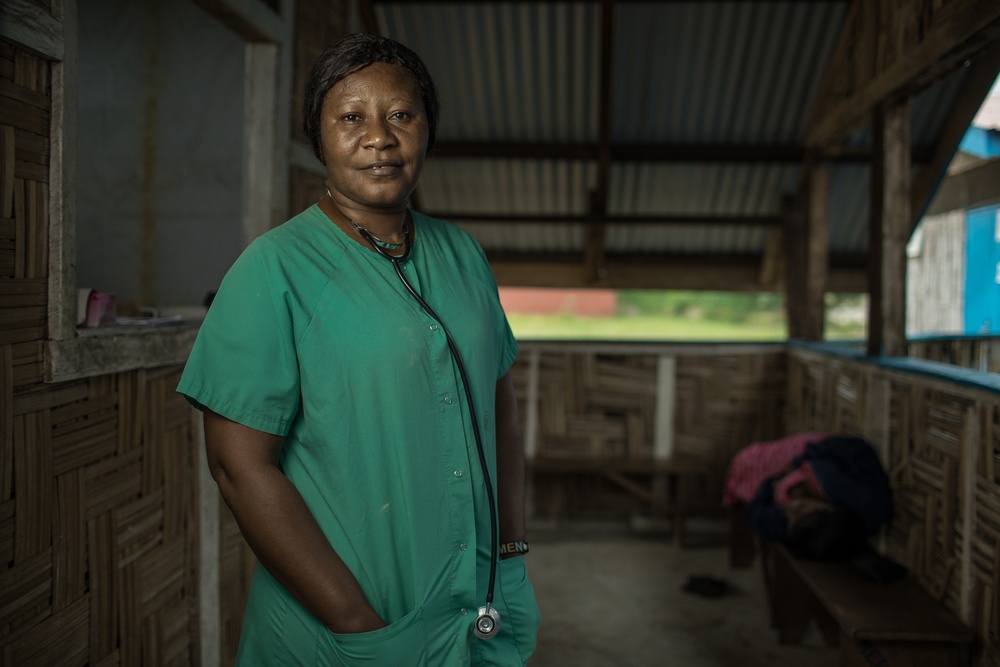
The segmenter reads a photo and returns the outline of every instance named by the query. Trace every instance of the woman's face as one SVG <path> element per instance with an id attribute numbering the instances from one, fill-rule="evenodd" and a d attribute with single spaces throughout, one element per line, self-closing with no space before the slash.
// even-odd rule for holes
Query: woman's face
<path id="1" fill-rule="evenodd" d="M 375 63 L 335 83 L 324 99 L 321 121 L 321 140 L 327 168 L 328 185 L 335 200 L 349 208 L 383 209 L 404 209 L 421 173 L 428 141 L 428 122 L 421 96 L 405 70 L 399 66 L 385 63 Z"/>

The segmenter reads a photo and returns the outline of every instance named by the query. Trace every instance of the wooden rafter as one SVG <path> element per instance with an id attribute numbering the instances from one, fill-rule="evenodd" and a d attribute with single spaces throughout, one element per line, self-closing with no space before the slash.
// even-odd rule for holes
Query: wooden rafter
<path id="1" fill-rule="evenodd" d="M 505 286 L 528 287 L 576 288 L 597 286 L 614 289 L 666 289 L 767 291 L 758 282 L 761 258 L 755 254 L 727 255 L 685 255 L 669 253 L 625 254 L 607 253 L 607 272 L 595 283 L 590 280 L 576 253 L 505 253 L 489 252 L 488 257 L 498 283 Z M 862 258 L 834 256 L 829 259 L 827 282 L 830 291 L 863 292 L 867 283 Z"/>
<path id="2" fill-rule="evenodd" d="M 674 214 L 670 215 L 556 214 L 518 214 L 459 212 L 461 211 L 443 212 L 432 211 L 425 214 L 454 222 L 469 223 L 540 224 L 593 224 L 613 226 L 618 225 L 686 225 L 705 226 L 709 225 L 756 226 L 779 226 L 785 223 L 781 216 L 767 215 L 732 215 Z"/>
<path id="3" fill-rule="evenodd" d="M 915 228 L 927 209 L 959 145 L 1000 71 L 1000 40 L 986 51 L 970 66 L 943 128 L 939 133 L 932 158 L 916 175 L 911 194 L 911 231 Z"/>
<path id="4" fill-rule="evenodd" d="M 799 164 L 805 159 L 807 148 L 803 145 L 779 144 L 647 144 L 613 144 L 610 148 L 611 160 L 615 162 L 714 163 L 764 163 Z M 601 158 L 600 145 L 590 143 L 461 141 L 436 143 L 431 157 L 435 159 L 481 158 L 538 159 L 595 161 Z M 822 157 L 831 163 L 866 164 L 871 160 L 871 148 L 866 146 L 834 146 L 823 150 Z M 934 150 L 933 146 L 919 146 L 912 149 L 912 158 L 915 163 L 929 162 Z"/>
<path id="5" fill-rule="evenodd" d="M 589 281 L 596 282 L 606 275 L 605 259 L 606 237 L 606 229 L 599 219 L 607 214 L 612 156 L 612 146 L 611 139 L 612 117 L 613 61 L 614 9 L 612 0 L 602 0 L 601 4 L 600 47 L 597 171 L 597 179 L 589 200 L 589 213 L 593 219 L 588 223 L 584 251 L 584 263 Z"/>
<path id="6" fill-rule="evenodd" d="M 808 146 L 820 147 L 834 143 L 867 123 L 876 106 L 891 98 L 901 98 L 911 96 L 977 54 L 1000 36 L 1000 4 L 994 0 L 942 0 L 931 5 L 920 0 L 854 0 L 837 47 L 829 64 L 812 114 L 807 141 Z"/>

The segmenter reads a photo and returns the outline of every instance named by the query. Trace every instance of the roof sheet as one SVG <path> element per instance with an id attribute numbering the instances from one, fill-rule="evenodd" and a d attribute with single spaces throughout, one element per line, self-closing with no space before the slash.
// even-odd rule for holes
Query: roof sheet
<path id="1" fill-rule="evenodd" d="M 849 2 L 618 2 L 614 8 L 611 144 L 804 145 L 810 112 L 848 11 Z M 599 143 L 601 14 L 598 2 L 386 3 L 375 5 L 382 32 L 414 48 L 425 61 L 437 83 L 443 108 L 438 141 Z M 610 215 L 777 215 L 782 195 L 794 192 L 800 178 L 798 162 L 613 162 L 607 210 Z M 431 157 L 418 190 L 422 209 L 437 212 L 544 215 L 585 213 L 597 178 L 598 162 L 586 160 Z M 610 252 L 761 253 L 769 230 L 762 226 L 685 224 L 609 224 L 606 249 Z M 831 252 L 861 254 L 867 250 L 868 167 L 860 163 L 831 165 Z M 488 250 L 581 252 L 585 237 L 582 223 L 463 223 Z M 913 145 L 932 145 L 961 81 L 961 71 L 922 92 L 911 105 Z M 861 131 L 850 143 L 866 145 L 870 135 Z"/>

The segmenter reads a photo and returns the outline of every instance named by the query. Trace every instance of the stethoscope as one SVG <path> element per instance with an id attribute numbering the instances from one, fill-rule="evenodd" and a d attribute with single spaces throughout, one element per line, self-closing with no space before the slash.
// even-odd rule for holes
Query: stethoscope
<path id="1" fill-rule="evenodd" d="M 492 639 L 498 632 L 501 625 L 500 615 L 492 605 L 498 555 L 498 526 L 497 511 L 485 452 L 479 428 L 477 415 L 464 365 L 454 340 L 441 320 L 426 301 L 417 292 L 404 275 L 401 265 L 408 257 L 412 249 L 411 224 L 404 224 L 404 236 L 403 253 L 398 257 L 388 252 L 380 245 L 380 241 L 364 228 L 349 220 L 352 225 L 377 253 L 390 261 L 400 281 L 421 307 L 440 327 L 445 336 L 449 349 L 458 368 L 463 385 L 483 475 L 489 507 L 491 530 L 491 553 L 489 583 L 484 606 L 480 607 L 473 628 L 474 634 L 481 639 Z"/>

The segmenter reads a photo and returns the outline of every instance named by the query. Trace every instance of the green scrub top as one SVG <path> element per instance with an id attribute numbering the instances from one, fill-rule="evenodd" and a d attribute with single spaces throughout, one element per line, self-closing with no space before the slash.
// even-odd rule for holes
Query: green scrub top
<path id="1" fill-rule="evenodd" d="M 345 635 L 333 633 L 308 613 L 260 566 L 254 574 L 237 659 L 240 665 L 523 665 L 534 650 L 540 615 L 522 557 L 499 561 L 494 603 L 503 620 L 498 636 L 488 641 L 476 640 L 470 630 L 487 593 L 491 553 L 491 525 L 484 481 L 461 378 L 441 325 L 427 315 L 398 279 L 391 262 L 349 238 L 316 205 L 255 240 L 234 264 L 223 281 L 198 336 L 178 388 L 197 408 L 205 407 L 245 426 L 285 437 L 279 466 L 299 491 L 335 550 L 355 575 L 370 604 L 390 625 L 374 632 Z M 499 302 L 496 284 L 480 246 L 465 232 L 445 222 L 412 212 L 414 235 L 411 255 L 401 265 L 408 280 L 447 326 L 463 360 L 474 400 L 491 479 L 495 480 L 495 386 L 514 361 L 518 348 Z"/>

